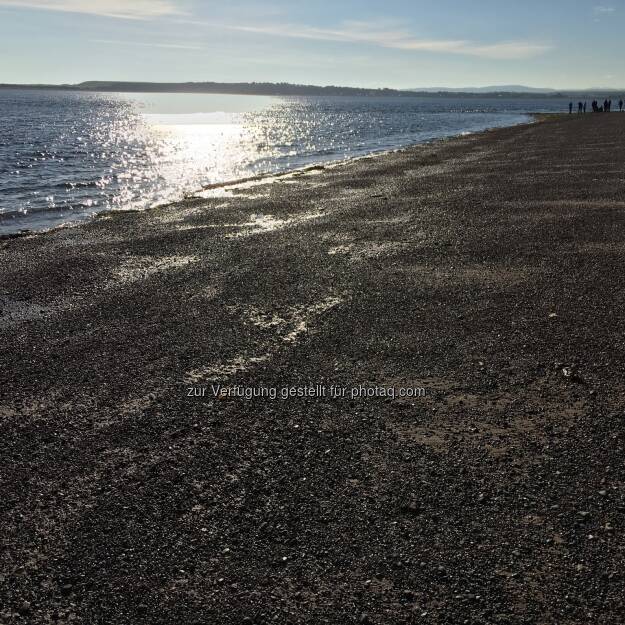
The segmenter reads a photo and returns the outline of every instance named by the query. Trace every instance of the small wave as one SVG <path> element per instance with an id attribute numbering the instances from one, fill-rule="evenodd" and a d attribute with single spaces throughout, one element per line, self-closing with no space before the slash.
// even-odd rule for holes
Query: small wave
<path id="1" fill-rule="evenodd" d="M 6 219 L 27 219 L 31 216 L 45 214 L 61 214 L 77 212 L 101 207 L 99 201 L 88 198 L 79 202 L 65 203 L 61 205 L 55 205 L 51 204 L 34 206 L 26 208 L 14 209 L 0 209 L 0 221 Z"/>
<path id="2" fill-rule="evenodd" d="M 68 181 L 56 183 L 50 187 L 52 188 L 57 189 L 64 189 L 68 190 L 77 189 L 82 189 L 95 188 L 99 187 L 101 183 L 98 181 L 87 181 L 73 182 Z"/>

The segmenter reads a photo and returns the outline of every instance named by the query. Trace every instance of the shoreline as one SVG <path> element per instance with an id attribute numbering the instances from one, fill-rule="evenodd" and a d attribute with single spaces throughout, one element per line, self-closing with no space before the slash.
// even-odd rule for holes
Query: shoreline
<path id="1" fill-rule="evenodd" d="M 3 233 L 1 230 L 2 218 L 0 214 L 0 241 L 18 238 L 25 236 L 43 235 L 61 229 L 78 227 L 93 220 L 111 213 L 129 213 L 149 211 L 173 205 L 193 199 L 207 197 L 203 193 L 220 190 L 235 191 L 239 188 L 249 184 L 260 185 L 270 182 L 294 176 L 305 175 L 310 172 L 341 166 L 364 159 L 384 157 L 386 155 L 413 149 L 424 146 L 457 139 L 462 137 L 491 132 L 503 128 L 510 128 L 538 123 L 543 123 L 564 114 L 556 113 L 524 113 L 529 120 L 508 125 L 491 127 L 476 131 L 469 131 L 407 144 L 398 147 L 369 152 L 361 155 L 339 158 L 327 161 L 322 161 L 302 167 L 272 173 L 260 174 L 244 178 L 208 184 L 194 191 L 187 192 L 183 198 L 172 202 L 165 201 L 145 208 L 137 209 L 107 209 L 48 228 L 38 229 L 23 228 L 16 231 Z"/>
<path id="2" fill-rule="evenodd" d="M 621 625 L 625 495 L 623 402 L 625 334 L 625 219 L 622 163 L 625 115 L 565 116 L 412 148 L 223 197 L 189 200 L 143 212 L 111 213 L 77 227 L 0 242 L 0 342 L 0 425 L 4 547 L 0 554 L 0 620 L 41 625 L 57 622 L 168 625 L 172 623 L 369 623 L 382 625 L 476 623 Z"/>

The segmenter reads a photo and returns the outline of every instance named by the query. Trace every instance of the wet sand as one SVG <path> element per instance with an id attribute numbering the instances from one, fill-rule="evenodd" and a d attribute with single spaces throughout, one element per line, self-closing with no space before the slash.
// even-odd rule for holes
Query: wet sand
<path id="1" fill-rule="evenodd" d="M 108 214 L 80 227 L 0 241 L 0 474 L 1 480 L 0 623 L 248 624 L 275 623 L 621 624 L 624 616 L 625 511 L 624 414 L 625 115 L 550 118 L 548 122 L 454 139 L 140 213 Z M 262 389 L 296 394 L 307 387 L 347 389 L 344 397 L 240 398 L 236 394 Z M 424 389 L 426 397 L 399 397 L 401 389 Z M 376 391 L 374 397 L 350 397 L 353 387 Z M 212 384 L 231 388 L 230 396 L 213 397 Z"/>

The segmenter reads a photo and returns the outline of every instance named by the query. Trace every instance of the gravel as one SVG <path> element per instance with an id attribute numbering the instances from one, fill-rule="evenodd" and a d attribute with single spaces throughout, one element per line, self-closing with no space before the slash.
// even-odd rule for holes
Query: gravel
<path id="1" fill-rule="evenodd" d="M 111 213 L 79 227 L 0 240 L 0 528 L 0 623 L 173 624 L 492 624 L 622 624 L 624 611 L 624 372 L 625 192 L 622 159 L 625 115 L 552 118 L 543 123 L 483 133 L 357 161 L 141 213 Z M 266 390 L 262 398 L 212 392 L 214 385 Z M 423 388 L 426 396 L 400 397 L 400 390 Z M 314 393 L 296 396 L 302 387 L 318 387 Z M 378 391 L 351 396 L 356 387 Z"/>

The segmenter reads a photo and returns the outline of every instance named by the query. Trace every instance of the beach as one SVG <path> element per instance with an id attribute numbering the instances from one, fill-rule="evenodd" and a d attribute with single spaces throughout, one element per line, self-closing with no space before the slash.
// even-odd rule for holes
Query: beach
<path id="1" fill-rule="evenodd" d="M 625 115 L 546 116 L 542 122 L 449 139 L 373 157 L 208 191 L 203 196 L 146 211 L 105 213 L 80 226 L 0 239 L 0 474 L 2 481 L 0 576 L 0 623 L 362 624 L 621 624 L 625 608 L 622 592 L 625 557 L 624 379 Z"/>

